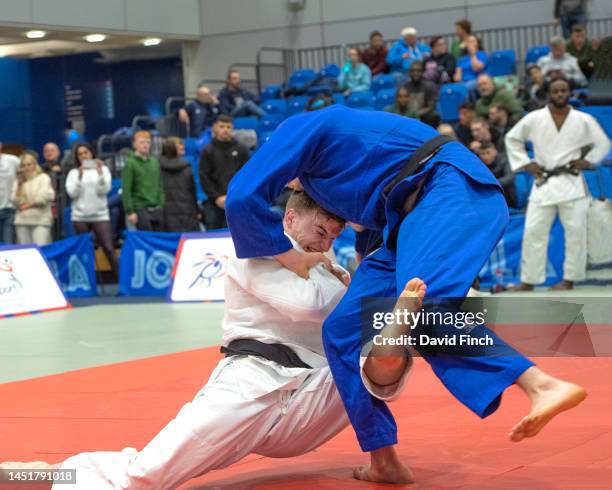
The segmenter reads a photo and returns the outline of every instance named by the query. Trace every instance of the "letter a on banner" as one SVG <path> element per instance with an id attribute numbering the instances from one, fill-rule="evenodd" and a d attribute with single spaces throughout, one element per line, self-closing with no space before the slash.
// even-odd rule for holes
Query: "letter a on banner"
<path id="1" fill-rule="evenodd" d="M 70 308 L 71 306 L 66 299 L 55 277 L 49 267 L 39 248 L 34 245 L 21 245 L 0 247 L 0 318 L 6 318 L 11 316 Z"/>

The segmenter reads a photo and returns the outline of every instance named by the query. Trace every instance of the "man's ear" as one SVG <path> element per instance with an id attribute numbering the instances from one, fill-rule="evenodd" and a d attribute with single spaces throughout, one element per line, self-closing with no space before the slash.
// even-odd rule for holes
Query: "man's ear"
<path id="1" fill-rule="evenodd" d="M 291 208 L 287 208 L 285 212 L 284 221 L 285 221 L 285 225 L 289 227 L 292 226 L 295 219 L 296 214 L 295 209 Z"/>

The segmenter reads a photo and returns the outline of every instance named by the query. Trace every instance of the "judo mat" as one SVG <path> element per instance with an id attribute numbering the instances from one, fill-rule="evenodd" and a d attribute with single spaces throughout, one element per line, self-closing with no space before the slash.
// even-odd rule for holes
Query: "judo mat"
<path id="1" fill-rule="evenodd" d="M 141 448 L 196 394 L 220 358 L 218 348 L 223 305 L 176 305 L 160 304 L 100 305 L 0 321 L 0 460 L 41 460 L 56 463 L 80 451 L 119 450 L 127 446 Z M 608 489 L 612 480 L 612 385 L 610 378 L 612 358 L 559 358 L 535 358 L 539 366 L 552 374 L 584 385 L 590 394 L 581 406 L 556 418 L 535 438 L 512 444 L 506 436 L 510 429 L 528 410 L 528 402 L 515 386 L 507 390 L 499 411 L 483 421 L 459 404 L 444 388 L 422 359 L 416 359 L 414 371 L 401 398 L 390 405 L 399 426 L 398 450 L 403 461 L 412 468 L 416 481 L 410 488 L 529 489 Z M 274 459 L 252 455 L 226 469 L 215 471 L 184 484 L 181 489 L 328 489 L 393 488 L 352 479 L 352 468 L 368 462 L 368 456 L 360 452 L 350 427 L 316 451 L 291 459 Z M 26 489 L 26 483 L 6 488 Z"/>

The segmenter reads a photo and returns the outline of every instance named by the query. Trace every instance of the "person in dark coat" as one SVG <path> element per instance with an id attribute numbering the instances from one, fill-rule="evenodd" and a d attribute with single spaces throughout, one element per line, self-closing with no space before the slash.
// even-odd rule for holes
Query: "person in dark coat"
<path id="1" fill-rule="evenodd" d="M 170 232 L 187 232 L 200 230 L 199 224 L 195 182 L 190 164 L 181 157 L 175 137 L 167 140 L 162 147 L 162 153 L 159 159 L 165 196 L 165 204 L 163 210 L 164 215 L 165 231 Z"/>
<path id="2" fill-rule="evenodd" d="M 515 176 L 510 167 L 508 160 L 504 153 L 500 153 L 492 142 L 483 142 L 480 146 L 478 153 L 481 160 L 486 164 L 489 169 L 497 179 L 503 189 L 508 206 L 515 209 L 517 205 L 517 197 L 515 183 Z"/>

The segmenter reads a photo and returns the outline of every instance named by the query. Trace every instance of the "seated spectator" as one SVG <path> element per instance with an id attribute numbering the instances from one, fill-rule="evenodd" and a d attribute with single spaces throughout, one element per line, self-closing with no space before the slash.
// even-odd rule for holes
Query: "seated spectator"
<path id="1" fill-rule="evenodd" d="M 203 190 L 208 197 L 204 209 L 204 221 L 206 228 L 210 230 L 214 229 L 227 228 L 227 223 L 225 213 L 225 202 L 229 182 L 248 160 L 250 156 L 248 149 L 236 141 L 233 137 L 233 122 L 231 117 L 222 114 L 213 126 L 213 141 L 203 149 L 199 164 L 200 182 Z"/>
<path id="2" fill-rule="evenodd" d="M 455 70 L 456 62 L 455 58 L 447 51 L 445 39 L 441 36 L 437 36 L 431 39 L 430 46 L 432 50 L 431 55 L 425 62 L 425 69 L 424 78 L 438 85 L 452 81 Z"/>
<path id="3" fill-rule="evenodd" d="M 467 54 L 463 55 L 458 59 L 454 77 L 454 82 L 470 82 L 475 81 L 478 76 L 486 71 L 489 61 L 487 53 L 484 51 L 479 49 L 479 41 L 475 36 L 471 35 L 465 40 Z"/>
<path id="4" fill-rule="evenodd" d="M 471 129 L 471 125 L 476 116 L 474 104 L 470 102 L 465 102 L 459 106 L 459 122 L 455 125 L 454 129 L 458 139 L 461 143 L 468 147 L 473 140 Z"/>
<path id="5" fill-rule="evenodd" d="M 451 46 L 450 52 L 454 57 L 457 61 L 460 57 L 468 54 L 467 47 L 467 40 L 472 34 L 472 28 L 471 23 L 468 19 L 464 19 L 455 22 L 455 32 L 458 39 L 454 40 Z"/>
<path id="6" fill-rule="evenodd" d="M 517 199 L 515 183 L 515 176 L 511 169 L 505 154 L 499 152 L 493 143 L 489 142 L 483 142 L 480 146 L 478 153 L 479 157 L 483 161 L 498 180 L 504 191 L 506 200 L 509 207 L 515 208 L 517 204 Z"/>
<path id="7" fill-rule="evenodd" d="M 593 58 L 595 53 L 598 49 L 600 44 L 599 40 L 592 40 L 588 39 L 585 27 L 581 25 L 574 25 L 571 30 L 571 36 L 566 45 L 566 52 L 578 59 L 578 64 L 580 69 L 587 79 L 590 79 L 595 69 Z"/>
<path id="8" fill-rule="evenodd" d="M 257 105 L 255 96 L 246 90 L 241 88 L 241 78 L 238 70 L 230 69 L 228 73 L 226 85 L 219 93 L 218 97 L 220 106 L 221 113 L 235 117 L 249 116 L 253 115 L 259 117 L 266 115 L 265 111 Z"/>
<path id="9" fill-rule="evenodd" d="M 219 113 L 219 101 L 217 97 L 212 94 L 209 88 L 205 84 L 200 84 L 197 89 L 196 95 L 196 99 L 188 103 L 185 107 L 180 109 L 178 114 L 179 120 L 183 123 L 188 125 L 189 131 L 189 136 L 196 138 L 200 136 L 202 132 L 211 127 Z"/>
<path id="10" fill-rule="evenodd" d="M 548 89 L 540 68 L 537 64 L 531 64 L 526 68 L 527 76 L 525 85 L 521 90 L 521 99 L 523 107 L 527 112 L 544 107 L 548 100 Z"/>
<path id="11" fill-rule="evenodd" d="M 93 232 L 109 263 L 115 280 L 118 280 L 118 263 L 113 244 L 113 239 L 107 195 L 111 189 L 112 182 L 110 170 L 101 160 L 95 158 L 94 148 L 87 144 L 78 144 L 74 150 L 74 168 L 69 171 L 66 180 L 66 190 L 72 201 L 72 209 L 71 218 L 75 234 L 80 234 Z"/>
<path id="12" fill-rule="evenodd" d="M 566 39 L 570 37 L 572 27 L 577 24 L 584 25 L 586 20 L 586 8 L 587 0 L 555 0 L 554 13 L 555 24 L 561 24 L 563 35 Z"/>
<path id="13" fill-rule="evenodd" d="M 16 176 L 17 170 L 20 164 L 19 158 L 13 155 L 2 153 L 2 143 L 0 143 L 0 242 L 6 244 L 11 244 L 15 242 L 14 229 L 15 207 L 13 206 L 11 193 Z"/>
<path id="14" fill-rule="evenodd" d="M 512 126 L 510 114 L 508 110 L 504 105 L 498 104 L 492 104 L 489 109 L 488 120 L 492 128 L 495 130 L 503 137 Z"/>
<path id="15" fill-rule="evenodd" d="M 361 51 L 357 48 L 348 48 L 348 58 L 341 70 L 338 80 L 338 88 L 348 95 L 359 92 L 366 92 L 370 90 L 372 79 L 370 69 L 365 64 L 361 62 Z"/>
<path id="16" fill-rule="evenodd" d="M 388 73 L 388 68 L 386 58 L 387 58 L 388 50 L 384 42 L 382 34 L 377 31 L 373 31 L 369 37 L 369 47 L 364 50 L 362 56 L 362 62 L 369 67 L 372 75 L 373 76 L 383 73 Z"/>
<path id="17" fill-rule="evenodd" d="M 399 87 L 396 91 L 394 104 L 388 106 L 383 109 L 388 112 L 408 117 L 418 118 L 418 114 L 412 110 L 410 103 L 411 95 L 406 87 Z"/>
<path id="18" fill-rule="evenodd" d="M 451 124 L 443 123 L 437 127 L 437 131 L 442 135 L 449 136 L 454 138 L 457 139 L 457 136 L 454 129 Z"/>
<path id="19" fill-rule="evenodd" d="M 565 42 L 560 36 L 554 36 L 550 42 L 551 49 L 550 54 L 542 57 L 537 62 L 546 80 L 550 80 L 554 78 L 562 77 L 567 79 L 573 84 L 573 88 L 586 86 L 586 79 L 578 64 L 578 60 L 570 54 L 566 53 Z"/>
<path id="20" fill-rule="evenodd" d="M 612 79 L 612 36 L 607 36 L 601 40 L 600 44 L 597 50 L 594 54 L 593 60 L 594 64 L 594 69 L 593 78 L 608 80 Z"/>
<path id="21" fill-rule="evenodd" d="M 410 99 L 409 103 L 411 112 L 415 112 L 420 120 L 436 128 L 440 121 L 440 116 L 436 111 L 436 107 L 438 99 L 438 88 L 433 83 L 423 79 L 423 61 L 414 61 L 410 67 L 409 72 L 409 80 L 404 86 L 410 94 Z"/>
<path id="22" fill-rule="evenodd" d="M 499 152 L 504 152 L 504 140 L 496 130 L 490 126 L 489 122 L 485 118 L 477 117 L 471 122 L 471 129 L 473 140 L 468 147 L 475 153 L 478 153 L 483 143 L 488 142 L 493 143 Z"/>
<path id="23" fill-rule="evenodd" d="M 498 88 L 491 77 L 487 74 L 483 74 L 478 77 L 477 82 L 478 91 L 480 96 L 476 103 L 476 114 L 481 117 L 488 117 L 489 113 L 489 108 L 493 105 L 502 105 L 507 109 L 510 115 L 510 120 L 511 124 L 515 123 L 523 115 L 523 108 L 517 97 L 511 92 L 503 88 Z"/>
<path id="24" fill-rule="evenodd" d="M 151 134 L 147 131 L 139 131 L 134 134 L 133 141 L 134 151 L 127 157 L 122 173 L 122 200 L 127 222 L 126 225 L 130 230 L 151 231 L 159 232 L 164 230 L 163 214 L 164 196 L 160 166 L 157 158 L 150 154 L 151 142 Z"/>
<path id="25" fill-rule="evenodd" d="M 191 232 L 200 230 L 200 225 L 198 217 L 199 212 L 197 201 L 195 183 L 191 166 L 180 154 L 180 146 L 182 146 L 184 156 L 184 145 L 179 138 L 169 138 L 162 144 L 162 153 L 159 160 L 164 190 L 165 202 L 163 211 L 164 215 L 164 231 L 171 232 Z"/>
<path id="26" fill-rule="evenodd" d="M 411 27 L 406 27 L 401 32 L 402 39 L 398 40 L 391 48 L 387 56 L 387 61 L 390 71 L 397 72 L 406 73 L 414 61 L 423 60 L 426 54 L 430 52 L 430 48 L 425 44 L 417 42 L 417 32 L 415 28 Z"/>
<path id="27" fill-rule="evenodd" d="M 40 246 L 51 243 L 52 239 L 51 231 L 53 224 L 53 218 L 51 208 L 51 204 L 55 196 L 54 190 L 49 176 L 43 172 L 37 161 L 37 156 L 34 152 L 26 151 L 21 157 L 15 181 L 13 183 L 11 199 L 16 209 L 14 224 L 18 243 L 23 244 L 33 243 Z"/>

